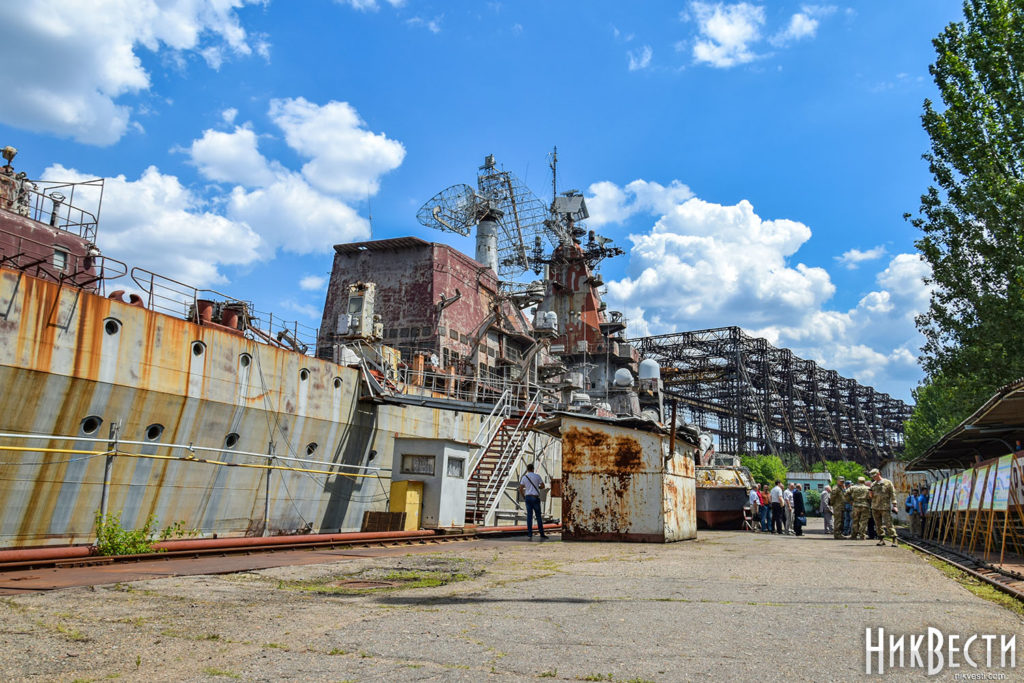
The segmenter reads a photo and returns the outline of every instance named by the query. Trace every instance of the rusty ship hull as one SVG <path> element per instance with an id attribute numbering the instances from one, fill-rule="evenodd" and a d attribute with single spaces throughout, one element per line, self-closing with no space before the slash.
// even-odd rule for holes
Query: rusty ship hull
<path id="1" fill-rule="evenodd" d="M 747 505 L 750 486 L 754 483 L 748 471 L 743 467 L 700 466 L 696 467 L 696 515 L 699 528 L 710 529 L 742 529 L 744 509 Z"/>
<path id="2" fill-rule="evenodd" d="M 311 525 L 322 531 L 359 529 L 364 510 L 384 508 L 396 437 L 450 438 L 470 442 L 486 415 L 466 410 L 360 401 L 360 370 L 244 338 L 213 326 L 199 324 L 10 270 L 0 268 L 0 433 L 66 435 L 70 438 L 39 440 L 18 449 L 20 457 L 0 464 L 0 548 L 90 541 L 104 485 L 106 457 L 88 453 L 107 449 L 89 438 L 106 437 L 109 424 L 119 422 L 119 439 L 137 442 L 132 457 L 114 457 L 108 478 L 109 509 L 120 511 L 125 528 L 140 528 L 151 514 L 161 521 L 181 521 L 205 535 L 237 535 L 261 532 L 265 506 L 273 530 L 292 530 Z M 272 477 L 267 501 L 267 469 L 250 467 L 235 451 L 272 453 L 283 458 L 312 455 L 338 465 L 330 475 L 283 471 Z M 165 442 L 215 449 L 200 455 L 160 449 Z M 354 467 L 378 466 L 384 474 L 367 474 Z"/>

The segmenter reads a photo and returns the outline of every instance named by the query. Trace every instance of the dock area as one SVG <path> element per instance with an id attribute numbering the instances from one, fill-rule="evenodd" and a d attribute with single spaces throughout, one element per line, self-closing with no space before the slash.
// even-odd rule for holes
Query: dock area
<path id="1" fill-rule="evenodd" d="M 819 520 L 813 520 L 804 538 L 723 531 L 700 532 L 698 540 L 669 544 L 537 542 L 518 537 L 455 543 L 437 547 L 351 551 L 326 563 L 254 569 L 238 573 L 151 579 L 3 597 L 0 601 L 0 680 L 296 680 L 565 680 L 676 681 L 710 677 L 737 680 L 849 680 L 865 677 L 865 629 L 884 628 L 887 634 L 924 634 L 930 626 L 946 633 L 1013 635 L 1024 649 L 1024 620 L 1013 611 L 973 594 L 908 547 L 877 547 L 873 541 L 834 540 L 822 533 Z M 945 679 L 958 672 L 1016 678 L 1015 669 L 984 667 L 943 670 Z M 926 673 L 920 668 L 890 668 L 886 659 L 885 680 L 921 679 Z"/>

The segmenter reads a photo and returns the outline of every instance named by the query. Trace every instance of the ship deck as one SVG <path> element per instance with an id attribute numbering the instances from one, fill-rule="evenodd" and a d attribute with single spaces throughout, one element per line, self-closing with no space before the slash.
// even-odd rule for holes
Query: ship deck
<path id="1" fill-rule="evenodd" d="M 4 627 L 0 634 L 0 678 L 45 680 L 118 677 L 124 680 L 200 680 L 220 676 L 252 680 L 520 680 L 542 676 L 562 680 L 689 680 L 709 676 L 746 680 L 848 680 L 865 675 L 865 628 L 918 634 L 937 624 L 954 633 L 1024 634 L 1024 619 L 1006 608 L 972 594 L 913 550 L 824 537 L 820 519 L 812 519 L 805 538 L 782 537 L 744 532 L 702 532 L 698 540 L 671 544 L 529 543 L 522 537 L 458 543 L 419 552 L 402 551 L 338 555 L 318 564 L 247 570 L 241 573 L 142 580 L 4 598 L 0 605 Z M 886 669 L 886 680 L 921 679 L 922 669 Z M 360 589 L 352 580 L 390 584 L 374 590 Z M 419 587 L 410 587 L 409 576 L 422 579 Z"/>

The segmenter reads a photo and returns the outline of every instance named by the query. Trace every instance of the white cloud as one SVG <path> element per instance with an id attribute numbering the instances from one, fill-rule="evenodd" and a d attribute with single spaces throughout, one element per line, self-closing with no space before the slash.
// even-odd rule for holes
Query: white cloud
<path id="1" fill-rule="evenodd" d="M 653 51 L 650 46 L 646 45 L 637 50 L 631 50 L 627 52 L 628 60 L 628 67 L 630 71 L 641 70 L 646 68 L 650 65 L 653 55 Z"/>
<path id="2" fill-rule="evenodd" d="M 921 373 L 914 360 L 922 340 L 914 325 L 914 315 L 926 309 L 929 293 L 922 280 L 929 268 L 916 254 L 897 254 L 876 277 L 877 289 L 867 293 L 850 310 L 832 310 L 827 306 L 836 289 L 825 269 L 794 261 L 798 250 L 812 237 L 809 226 L 787 219 L 763 219 L 746 199 L 730 207 L 693 197 L 687 186 L 677 181 L 667 186 L 637 180 L 623 188 L 607 181 L 590 186 L 587 198 L 593 225 L 616 223 L 643 215 L 654 216 L 653 224 L 644 232 L 632 235 L 628 276 L 608 283 L 608 306 L 622 311 L 630 321 L 630 336 L 737 325 L 752 335 L 762 336 L 826 367 L 905 398 Z"/>
<path id="3" fill-rule="evenodd" d="M 327 251 L 333 244 L 369 238 L 370 224 L 347 201 L 353 199 L 361 200 L 377 192 L 381 175 L 399 166 L 406 152 L 400 143 L 366 129 L 356 110 L 347 103 L 333 101 L 321 106 L 299 98 L 271 101 L 269 109 L 270 118 L 284 131 L 286 143 L 301 156 L 310 159 L 298 173 L 275 160 L 269 160 L 258 150 L 259 138 L 249 122 L 238 126 L 230 133 L 207 129 L 189 148 L 191 159 L 206 179 L 235 185 L 223 202 L 227 217 L 252 227 L 263 239 L 262 254 L 269 257 L 277 248 L 296 253 Z"/>
<path id="4" fill-rule="evenodd" d="M 348 5 L 359 11 L 377 11 L 380 7 L 380 3 L 376 0 L 336 0 L 339 4 Z M 405 4 L 405 0 L 387 0 L 387 3 L 393 7 L 400 7 Z"/>
<path id="5" fill-rule="evenodd" d="M 30 3 L 0 2 L 0 24 L 5 28 L 4 47 L 7 54 L 17 56 L 17 67 L 0 71 L 0 88 L 5 94 L 0 121 L 11 126 L 73 138 L 84 143 L 107 145 L 118 141 L 132 125 L 130 107 L 117 102 L 120 96 L 149 89 L 151 80 L 136 51 L 140 45 L 153 53 L 164 49 L 181 60 L 190 51 L 201 56 L 216 69 L 227 54 L 248 55 L 254 51 L 235 11 L 251 0 L 196 0 L 168 3 L 155 0 L 40 0 Z"/>
<path id="6" fill-rule="evenodd" d="M 696 62 L 709 64 L 714 67 L 725 68 L 754 61 L 758 56 L 750 47 L 761 39 L 760 28 L 765 24 L 765 13 L 763 7 L 749 4 L 744 2 L 730 5 L 719 3 L 692 2 L 690 6 L 693 17 L 697 23 L 699 36 L 693 47 L 693 55 Z"/>
<path id="7" fill-rule="evenodd" d="M 430 19 L 425 19 L 421 17 L 413 17 L 406 20 L 406 23 L 411 26 L 422 26 L 434 34 L 437 34 L 441 32 L 441 23 L 443 19 L 443 15 Z"/>
<path id="8" fill-rule="evenodd" d="M 810 5 L 803 5 L 802 11 L 792 15 L 787 26 L 769 39 L 770 43 L 777 47 L 783 47 L 793 42 L 807 38 L 811 38 L 815 36 L 820 23 L 819 18 L 833 14 L 838 9 L 834 6 Z"/>
<path id="9" fill-rule="evenodd" d="M 857 269 L 862 262 L 879 259 L 886 254 L 886 249 L 882 244 L 873 248 L 864 251 L 857 249 L 851 249 L 845 252 L 840 256 L 835 257 L 835 260 L 841 265 L 850 270 Z"/>
<path id="10" fill-rule="evenodd" d="M 235 108 L 229 108 L 222 111 L 221 115 L 224 122 L 229 125 L 233 125 L 239 111 Z"/>
<path id="11" fill-rule="evenodd" d="M 271 249 L 277 247 L 298 254 L 329 250 L 336 243 L 353 241 L 368 238 L 370 234 L 369 222 L 358 214 L 355 209 L 339 200 L 325 195 L 314 189 L 297 174 L 287 173 L 268 186 L 249 191 L 238 185 L 232 191 L 228 201 L 227 215 L 235 220 L 244 221 L 258 231 Z"/>
<path id="12" fill-rule="evenodd" d="M 299 284 L 300 288 L 307 291 L 319 291 L 323 289 L 327 283 L 327 278 L 323 276 L 313 275 L 307 275 L 300 279 Z"/>
<path id="13" fill-rule="evenodd" d="M 248 264 L 258 260 L 263 239 L 246 224 L 212 212 L 202 198 L 181 184 L 175 176 L 162 174 L 152 165 L 136 180 L 129 180 L 123 175 L 106 179 L 104 187 L 103 208 L 97 242 L 104 252 L 132 266 L 139 266 L 197 287 L 206 287 L 227 282 L 219 266 Z M 55 164 L 44 171 L 43 178 L 56 181 L 80 181 L 89 178 L 78 171 Z"/>
<path id="14" fill-rule="evenodd" d="M 231 133 L 208 130 L 204 131 L 203 137 L 193 141 L 190 150 L 191 159 L 205 178 L 218 182 L 229 182 L 238 183 L 248 186 L 264 186 L 274 181 L 275 174 L 267 160 L 258 152 L 256 135 L 249 127 L 239 126 Z"/>
<path id="15" fill-rule="evenodd" d="M 587 223 L 595 228 L 610 223 L 620 223 L 640 212 L 667 214 L 676 205 L 694 196 L 689 187 L 675 180 L 667 187 L 654 182 L 636 179 L 621 189 L 613 183 L 605 181 L 593 184 L 587 189 L 593 196 L 586 200 L 590 217 Z"/>
<path id="16" fill-rule="evenodd" d="M 302 167 L 302 175 L 315 187 L 348 198 L 361 199 L 378 191 L 380 176 L 398 167 L 404 159 L 405 149 L 401 143 L 369 131 L 354 108 L 346 102 L 331 101 L 321 107 L 301 98 L 279 99 L 271 101 L 269 116 L 284 131 L 286 141 L 296 152 L 311 160 Z"/>

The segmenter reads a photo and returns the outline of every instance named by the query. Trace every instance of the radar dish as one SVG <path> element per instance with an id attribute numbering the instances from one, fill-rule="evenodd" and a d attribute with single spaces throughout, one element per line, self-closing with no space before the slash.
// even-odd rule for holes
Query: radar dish
<path id="1" fill-rule="evenodd" d="M 469 235 L 473 225 L 477 223 L 480 204 L 479 200 L 471 186 L 464 184 L 456 184 L 438 193 L 422 206 L 417 214 L 418 221 L 424 226 L 444 231 L 454 232 L 464 236 Z"/>

